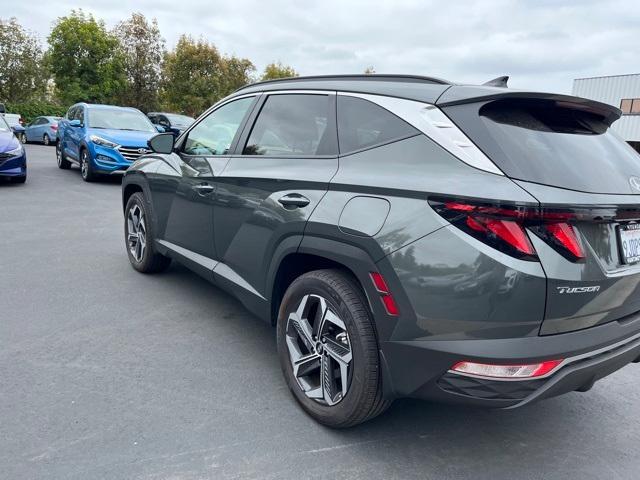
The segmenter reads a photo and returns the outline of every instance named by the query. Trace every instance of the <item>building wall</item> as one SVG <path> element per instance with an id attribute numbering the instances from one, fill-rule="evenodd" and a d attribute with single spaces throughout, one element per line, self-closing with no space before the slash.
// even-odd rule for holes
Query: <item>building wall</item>
<path id="1" fill-rule="evenodd" d="M 640 74 L 575 79 L 573 85 L 572 95 L 587 98 L 610 104 L 619 108 L 621 100 L 625 98 L 640 98 Z M 624 115 L 617 121 L 613 125 L 613 130 L 629 142 L 640 142 L 640 115 L 636 114 Z"/>

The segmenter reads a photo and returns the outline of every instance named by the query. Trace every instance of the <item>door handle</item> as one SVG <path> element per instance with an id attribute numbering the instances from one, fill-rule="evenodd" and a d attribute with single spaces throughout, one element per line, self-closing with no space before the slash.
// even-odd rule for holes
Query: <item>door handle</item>
<path id="1" fill-rule="evenodd" d="M 209 184 L 203 183 L 204 184 L 200 184 L 193 187 L 197 192 L 200 195 L 207 195 L 213 192 L 215 188 L 215 187 Z"/>
<path id="2" fill-rule="evenodd" d="M 292 193 L 284 196 L 277 201 L 286 208 L 292 209 L 295 208 L 299 208 L 307 206 L 310 202 L 310 200 L 302 195 L 296 193 Z"/>

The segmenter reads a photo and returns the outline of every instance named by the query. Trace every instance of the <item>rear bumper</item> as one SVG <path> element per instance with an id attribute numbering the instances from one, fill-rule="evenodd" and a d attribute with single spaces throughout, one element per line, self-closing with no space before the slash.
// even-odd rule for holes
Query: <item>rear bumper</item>
<path id="1" fill-rule="evenodd" d="M 385 391 L 388 396 L 403 396 L 497 408 L 515 408 L 543 399 L 574 391 L 585 391 L 590 389 L 596 381 L 631 363 L 640 361 L 640 317 L 623 325 L 617 322 L 578 332 L 551 336 L 493 340 L 385 342 L 381 352 L 385 374 Z M 548 377 L 532 380 L 498 380 L 458 374 L 449 371 L 452 365 L 463 360 L 497 364 L 528 363 L 554 359 L 565 359 L 560 368 Z"/>

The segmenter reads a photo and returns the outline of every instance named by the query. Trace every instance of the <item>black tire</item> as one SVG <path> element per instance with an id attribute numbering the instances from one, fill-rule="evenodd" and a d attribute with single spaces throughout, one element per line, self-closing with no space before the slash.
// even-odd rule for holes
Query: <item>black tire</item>
<path id="1" fill-rule="evenodd" d="M 66 159 L 66 155 L 64 153 L 62 149 L 62 145 L 59 141 L 56 144 L 56 155 L 58 167 L 61 169 L 67 169 L 67 170 L 71 168 L 71 162 Z"/>
<path id="2" fill-rule="evenodd" d="M 163 271 L 167 269 L 171 263 L 171 259 L 157 252 L 155 248 L 155 241 L 151 212 L 151 207 L 142 193 L 136 192 L 128 199 L 125 209 L 124 233 L 126 250 L 131 264 L 134 269 L 142 273 L 155 273 Z M 146 247 L 140 259 L 136 259 L 130 248 L 129 237 L 129 221 L 128 217 L 129 213 L 136 205 L 143 213 L 145 221 L 145 239 Z"/>
<path id="3" fill-rule="evenodd" d="M 279 358 L 284 375 L 289 388 L 306 413 L 320 423 L 335 428 L 347 428 L 364 422 L 382 413 L 392 402 L 382 397 L 381 374 L 377 337 L 370 312 L 365 297 L 355 279 L 338 269 L 312 271 L 301 276 L 289 286 L 280 305 L 277 329 L 277 342 Z M 324 404 L 307 396 L 295 378 L 287 344 L 287 325 L 290 314 L 296 311 L 305 296 L 310 294 L 322 297 L 343 322 L 349 337 L 352 359 L 350 382 L 346 395 L 337 403 L 333 405 Z"/>
<path id="4" fill-rule="evenodd" d="M 45 146 L 49 146 L 51 142 L 50 143 L 50 139 L 48 135 L 49 134 L 44 134 L 43 139 L 43 143 Z"/>
<path id="5" fill-rule="evenodd" d="M 80 160 L 81 178 L 86 182 L 93 182 L 98 179 L 98 175 L 94 172 L 92 164 L 88 150 L 85 148 L 80 149 Z"/>

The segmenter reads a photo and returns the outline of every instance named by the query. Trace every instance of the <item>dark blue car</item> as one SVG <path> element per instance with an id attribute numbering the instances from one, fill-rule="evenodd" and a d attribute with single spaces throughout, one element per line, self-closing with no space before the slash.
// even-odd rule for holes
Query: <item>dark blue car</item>
<path id="1" fill-rule="evenodd" d="M 191 117 L 184 115 L 172 113 L 158 112 L 149 112 L 147 115 L 154 125 L 158 126 L 163 128 L 165 132 L 172 132 L 176 138 L 178 136 L 192 124 L 194 123 L 195 119 Z"/>
<path id="2" fill-rule="evenodd" d="M 58 122 L 56 153 L 59 168 L 68 170 L 73 162 L 80 166 L 83 181 L 94 181 L 101 175 L 122 175 L 130 165 L 142 155 L 148 153 L 147 141 L 159 132 L 144 114 L 135 108 L 79 103 L 71 107 L 64 118 Z"/>
<path id="3" fill-rule="evenodd" d="M 16 137 L 14 133 L 2 115 L 0 115 L 0 178 L 6 178 L 15 183 L 25 183 L 27 176 L 26 154 L 21 143 Z"/>

